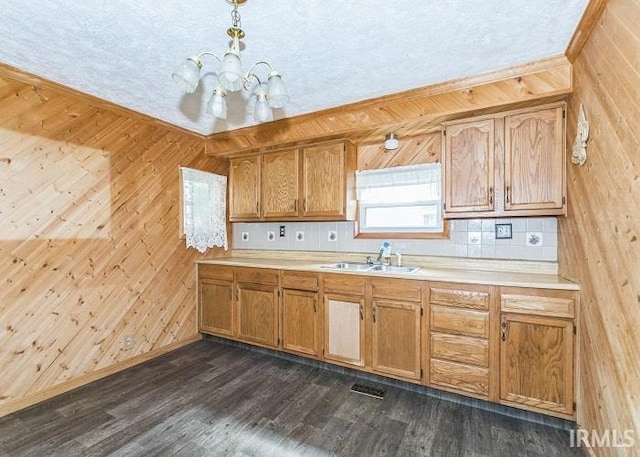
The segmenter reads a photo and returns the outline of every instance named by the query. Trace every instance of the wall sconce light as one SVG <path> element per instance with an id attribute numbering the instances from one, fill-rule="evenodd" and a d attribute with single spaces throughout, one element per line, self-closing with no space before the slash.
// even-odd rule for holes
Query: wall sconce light
<path id="1" fill-rule="evenodd" d="M 399 141 L 394 133 L 390 133 L 386 135 L 384 145 L 384 149 L 388 151 L 389 150 L 393 150 L 398 149 L 399 145 Z"/>

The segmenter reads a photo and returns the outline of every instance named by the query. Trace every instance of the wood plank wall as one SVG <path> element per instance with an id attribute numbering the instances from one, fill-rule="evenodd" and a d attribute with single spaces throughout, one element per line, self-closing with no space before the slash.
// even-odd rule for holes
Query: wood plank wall
<path id="1" fill-rule="evenodd" d="M 406 165 L 440 162 L 441 158 L 441 132 L 409 138 L 399 138 L 400 143 L 398 149 L 389 151 L 385 150 L 383 143 L 377 143 L 358 146 L 357 157 L 357 169 L 360 170 L 387 168 Z"/>
<path id="2" fill-rule="evenodd" d="M 581 102 L 591 125 L 591 137 L 588 143 L 588 158 L 584 167 L 568 164 L 568 217 L 559 219 L 559 260 L 561 273 L 579 282 L 582 288 L 581 297 L 580 384 L 578 396 L 578 425 L 587 430 L 596 430 L 601 434 L 616 430 L 619 436 L 626 430 L 633 430 L 636 447 L 594 447 L 591 452 L 600 456 L 621 456 L 640 455 L 640 281 L 640 27 L 640 2 L 636 0 L 610 0 L 592 33 L 574 64 L 574 93 L 569 101 L 568 124 L 568 138 L 569 152 L 576 132 L 577 112 Z"/>
<path id="3" fill-rule="evenodd" d="M 227 163 L 204 155 L 204 139 L 118 114 L 68 96 L 0 76 L 0 416 L 7 413 L 197 338 L 195 315 L 195 250 L 187 250 L 179 236 L 179 166 L 186 166 L 227 174 Z M 125 334 L 133 337 L 133 347 L 127 350 L 123 345 Z M 220 249 L 207 252 L 207 257 L 225 255 Z"/>

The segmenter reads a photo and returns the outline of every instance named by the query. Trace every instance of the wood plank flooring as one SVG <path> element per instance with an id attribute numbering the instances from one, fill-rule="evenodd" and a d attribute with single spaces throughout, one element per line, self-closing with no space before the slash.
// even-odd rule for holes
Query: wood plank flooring
<path id="1" fill-rule="evenodd" d="M 516 456 L 553 457 L 582 456 L 580 449 L 570 447 L 569 431 L 511 418 L 390 386 L 379 386 L 387 391 L 384 401 L 351 392 L 350 388 L 357 379 L 350 376 L 211 341 L 203 340 L 153 360 L 0 419 L 0 457 L 13 456 L 229 456 L 238 457 L 261 456 L 444 456 Z"/>

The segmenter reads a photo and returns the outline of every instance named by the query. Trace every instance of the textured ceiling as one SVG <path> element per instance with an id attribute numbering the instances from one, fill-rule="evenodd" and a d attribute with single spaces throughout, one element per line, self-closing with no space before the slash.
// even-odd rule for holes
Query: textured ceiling
<path id="1" fill-rule="evenodd" d="M 276 119 L 298 115 L 523 63 L 564 53 L 588 0 L 454 0 L 441 1 L 409 0 L 394 2 L 383 0 L 350 1 L 340 0 L 252 0 L 240 7 L 242 26 L 246 33 L 242 58 L 245 69 L 256 60 L 268 60 L 283 76 L 292 97 L 287 107 L 276 112 Z M 232 93 L 229 98 L 229 120 L 216 120 L 203 112 L 216 78 L 208 76 L 195 94 L 183 95 L 173 82 L 170 74 L 183 59 L 206 50 L 222 55 L 227 48 L 231 6 L 223 0 L 46 0 L 2 0 L 0 19 L 0 62 L 40 76 L 164 121 L 205 135 L 255 124 L 250 93 Z M 216 72 L 214 60 L 205 60 L 203 71 Z"/>

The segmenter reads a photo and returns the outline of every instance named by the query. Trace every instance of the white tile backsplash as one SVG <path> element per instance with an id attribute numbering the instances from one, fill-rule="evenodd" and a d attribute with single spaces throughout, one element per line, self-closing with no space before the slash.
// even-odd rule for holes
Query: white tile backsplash
<path id="1" fill-rule="evenodd" d="M 521 218 L 452 220 L 450 239 L 398 240 L 389 239 L 393 252 L 399 251 L 403 254 L 418 255 L 531 260 L 557 261 L 557 218 Z M 383 240 L 365 239 L 354 239 L 354 222 L 282 222 L 280 223 L 232 223 L 233 249 L 312 251 L 343 252 L 361 252 L 367 255 L 376 255 Z M 513 239 L 495 239 L 495 223 L 512 223 Z M 527 232 L 535 232 L 542 235 L 543 245 L 527 246 Z M 279 237 L 280 225 L 285 225 L 286 237 Z M 304 232 L 304 240 L 296 240 L 296 232 Z M 271 230 L 276 233 L 273 241 L 268 241 L 268 234 Z M 335 232 L 337 239 L 333 241 L 329 240 L 329 232 Z M 242 232 L 248 233 L 250 238 L 246 241 L 242 240 Z"/>

